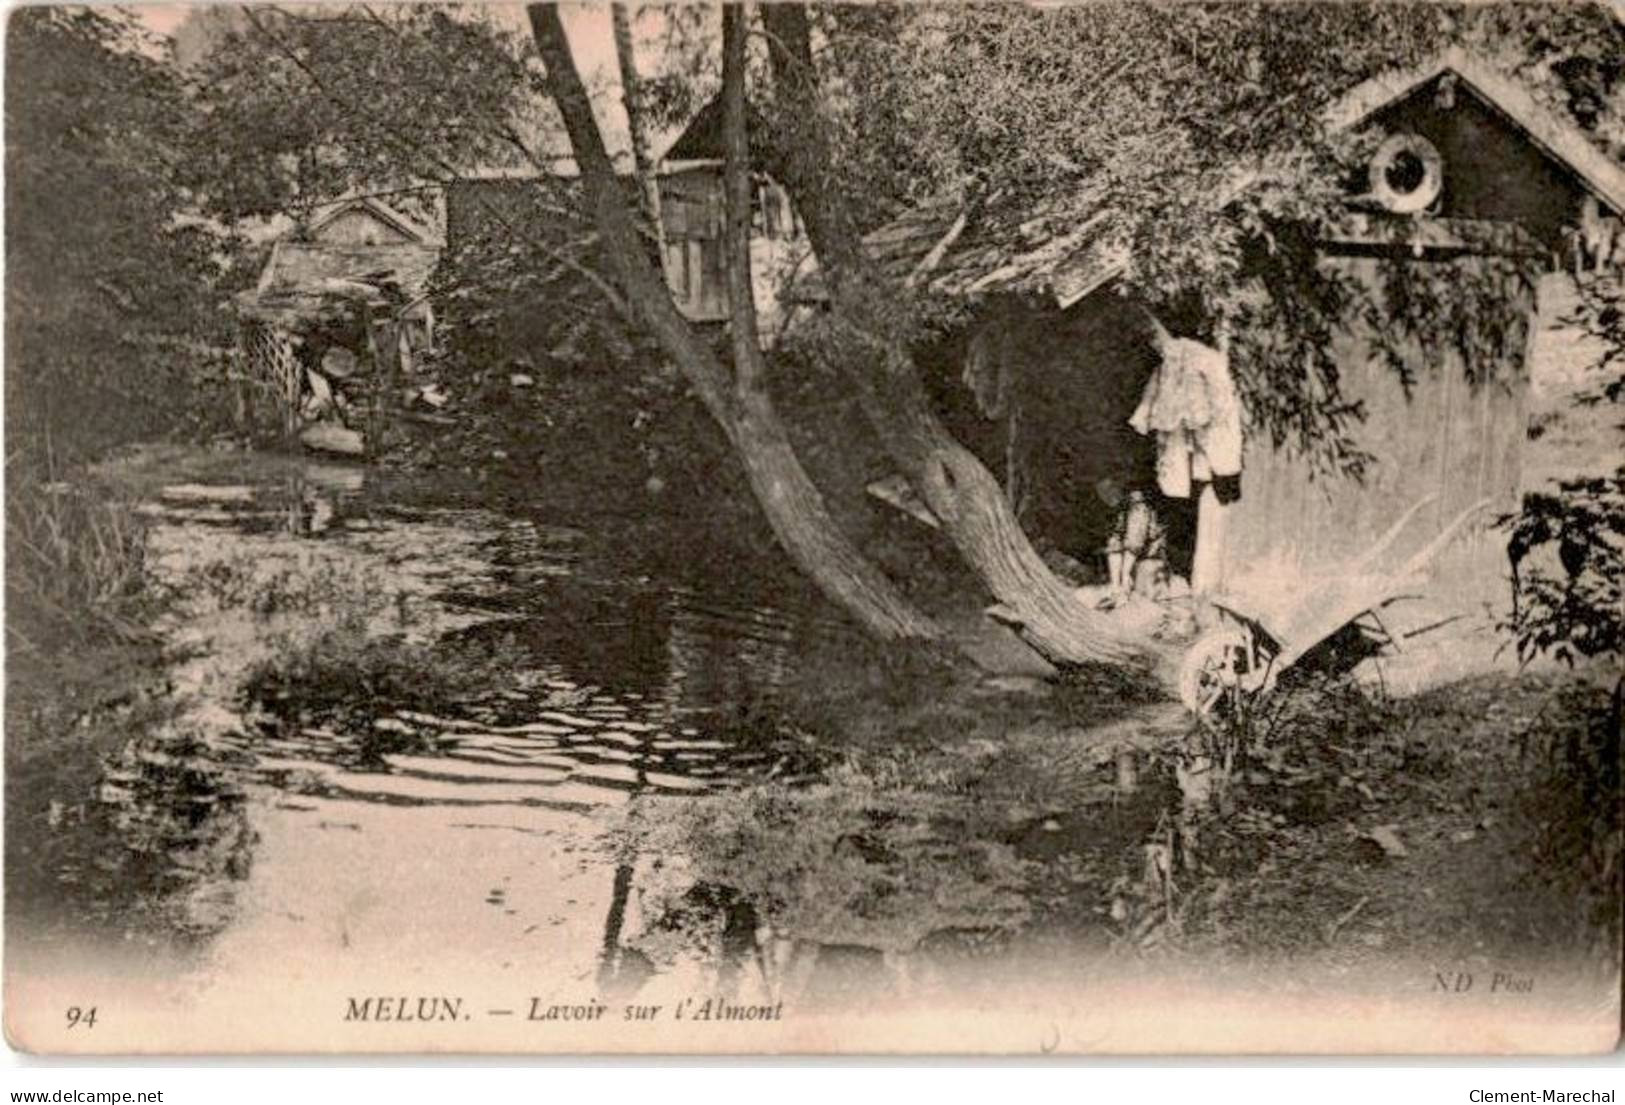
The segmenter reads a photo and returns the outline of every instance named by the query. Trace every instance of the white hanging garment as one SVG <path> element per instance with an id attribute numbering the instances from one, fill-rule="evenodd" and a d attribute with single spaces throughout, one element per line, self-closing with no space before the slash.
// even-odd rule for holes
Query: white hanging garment
<path id="1" fill-rule="evenodd" d="M 1188 498 L 1193 481 L 1209 482 L 1216 477 L 1240 473 L 1242 456 L 1241 408 L 1225 353 L 1190 339 L 1169 339 L 1163 343 L 1163 360 L 1153 372 L 1129 423 L 1140 434 L 1155 434 L 1158 445 L 1157 473 L 1159 487 L 1166 496 Z"/>
<path id="2" fill-rule="evenodd" d="M 1159 489 L 1167 496 L 1177 498 L 1189 497 L 1193 472 L 1192 451 L 1188 431 L 1181 429 L 1157 433 L 1157 474 Z"/>
<path id="3" fill-rule="evenodd" d="M 1237 475 L 1242 469 L 1242 415 L 1241 406 L 1225 353 L 1194 341 L 1182 341 L 1183 357 L 1189 373 L 1201 378 L 1209 417 L 1205 424 L 1195 427 L 1195 445 L 1201 459 L 1201 471 L 1192 472 L 1200 480 Z"/>

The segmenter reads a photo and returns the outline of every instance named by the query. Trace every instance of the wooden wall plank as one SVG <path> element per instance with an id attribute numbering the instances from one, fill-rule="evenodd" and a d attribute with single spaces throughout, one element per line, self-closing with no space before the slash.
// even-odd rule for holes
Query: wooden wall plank
<path id="1" fill-rule="evenodd" d="M 1360 334 L 1340 334 L 1334 346 L 1346 395 L 1365 403 L 1366 419 L 1353 433 L 1357 444 L 1374 457 L 1362 483 L 1346 477 L 1311 476 L 1307 463 L 1262 443 L 1249 441 L 1241 500 L 1231 518 L 1224 578 L 1230 581 L 1275 576 L 1285 585 L 1292 579 L 1331 573 L 1374 543 L 1407 508 L 1426 495 L 1436 499 L 1402 534 L 1389 559 L 1396 562 L 1423 546 L 1475 502 L 1489 498 L 1493 506 L 1441 561 L 1439 576 L 1461 596 L 1490 596 L 1505 587 L 1504 548 L 1491 524 L 1496 515 L 1515 507 L 1525 418 L 1526 365 L 1503 366 L 1493 382 L 1472 383 L 1458 352 L 1430 360 L 1417 345 L 1410 353 L 1416 382 L 1409 395 L 1394 372 Z M 1375 259 L 1344 260 L 1362 279 L 1377 280 Z M 1513 318 L 1532 307 L 1521 298 L 1508 304 Z"/>

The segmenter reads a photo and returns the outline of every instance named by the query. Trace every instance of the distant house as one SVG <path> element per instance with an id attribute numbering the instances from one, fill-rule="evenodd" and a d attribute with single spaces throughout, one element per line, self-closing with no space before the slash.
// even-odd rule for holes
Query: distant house
<path id="1" fill-rule="evenodd" d="M 1103 546 L 1110 523 L 1094 491 L 1101 478 L 1128 475 L 1155 491 L 1153 444 L 1127 425 L 1161 359 L 1148 340 L 1143 310 L 1115 292 L 1126 258 L 1112 236 L 1113 211 L 1084 192 L 1042 199 L 1020 210 L 967 210 L 950 201 L 918 208 L 867 238 L 870 255 L 895 277 L 973 304 L 976 321 L 946 358 L 936 388 L 952 402 L 970 406 L 960 375 L 982 387 L 983 410 L 999 419 L 988 459 L 1030 476 L 1019 492 L 1029 529 L 1087 561 Z M 1487 504 L 1439 571 L 1463 598 L 1483 599 L 1504 588 L 1505 556 L 1489 522 L 1518 501 L 1531 360 L 1538 355 L 1535 296 L 1509 287 L 1504 309 L 1512 364 L 1470 364 L 1456 351 L 1434 364 L 1416 349 L 1408 388 L 1357 322 L 1333 339 L 1343 392 L 1365 415 L 1353 428 L 1357 446 L 1372 457 L 1363 478 L 1317 472 L 1288 445 L 1278 447 L 1248 419 L 1239 499 L 1222 508 L 1199 488 L 1200 513 L 1189 500 L 1159 504 L 1209 545 L 1203 589 L 1228 590 L 1251 583 L 1285 592 L 1298 580 L 1339 573 L 1412 507 L 1417 508 L 1393 547 L 1396 557 L 1425 545 L 1476 503 Z M 1469 274 L 1495 258 L 1515 258 L 1549 271 L 1545 283 L 1563 283 L 1584 211 L 1625 212 L 1625 171 L 1572 122 L 1544 109 L 1527 90 L 1476 57 L 1455 49 L 1419 67 L 1365 81 L 1338 101 L 1328 120 L 1335 127 L 1377 130 L 1377 153 L 1351 192 L 1347 216 L 1320 241 L 1320 262 L 1380 288 L 1384 264 L 1420 265 Z M 1002 366 L 1019 366 L 996 395 L 987 380 Z"/>
<path id="2" fill-rule="evenodd" d="M 439 234 L 372 196 L 348 197 L 318 209 L 314 217 L 275 240 L 254 288 L 238 296 L 248 379 L 269 383 L 278 391 L 290 430 L 296 423 L 305 370 L 317 368 L 329 347 L 339 346 L 358 361 L 396 373 L 409 370 L 415 358 L 432 348 L 434 316 L 427 285 L 444 245 Z"/>
<path id="3" fill-rule="evenodd" d="M 373 196 L 346 198 L 320 208 L 311 220 L 275 241 L 254 290 L 243 299 L 250 313 L 285 316 L 289 322 L 313 310 L 321 301 L 346 294 L 374 300 L 380 307 L 393 298 L 405 338 L 415 352 L 429 349 L 432 343 L 433 309 L 427 295 L 427 282 L 443 246 L 439 234 L 411 219 Z"/>
<path id="4" fill-rule="evenodd" d="M 665 254 L 660 260 L 676 306 L 687 319 L 700 324 L 723 323 L 728 317 L 723 240 L 723 154 L 720 99 L 704 106 L 657 163 Z M 494 169 L 471 171 L 447 188 L 447 241 L 453 251 L 490 234 L 510 234 L 520 225 L 539 239 L 564 232 L 568 218 L 526 186 L 544 177 L 538 170 Z M 751 250 L 759 327 L 766 336 L 775 333 L 780 323 L 781 292 L 796 272 L 810 263 L 811 249 L 783 188 L 763 174 L 755 177 Z M 552 175 L 562 183 L 575 179 L 574 163 L 564 160 Z M 621 174 L 629 204 L 637 202 L 636 182 L 628 171 Z"/>
<path id="5" fill-rule="evenodd" d="M 725 321 L 728 311 L 722 233 L 724 204 L 722 172 L 725 152 L 721 98 L 708 102 L 667 150 L 659 165 L 668 282 L 680 309 L 693 321 Z M 754 177 L 751 253 L 757 307 L 764 330 L 777 327 L 782 293 L 797 273 L 811 263 L 811 248 L 783 187 L 763 173 Z"/>

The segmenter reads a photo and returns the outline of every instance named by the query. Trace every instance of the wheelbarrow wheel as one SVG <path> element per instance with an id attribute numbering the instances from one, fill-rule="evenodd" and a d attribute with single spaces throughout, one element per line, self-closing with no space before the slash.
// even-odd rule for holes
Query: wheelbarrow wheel
<path id="1" fill-rule="evenodd" d="M 1181 663 L 1177 683 L 1180 700 L 1194 715 L 1205 722 L 1219 720 L 1240 693 L 1250 693 L 1262 687 L 1264 674 L 1258 663 L 1252 641 L 1245 630 L 1233 626 L 1206 633 L 1191 645 Z"/>

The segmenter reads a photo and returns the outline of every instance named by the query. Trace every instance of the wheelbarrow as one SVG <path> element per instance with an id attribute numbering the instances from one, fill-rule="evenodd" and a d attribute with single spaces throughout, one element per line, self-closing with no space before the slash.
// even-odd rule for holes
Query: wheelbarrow
<path id="1" fill-rule="evenodd" d="M 1189 646 L 1178 667 L 1177 686 L 1181 702 L 1202 721 L 1217 722 L 1245 700 L 1270 693 L 1282 676 L 1330 640 L 1354 630 L 1378 653 L 1399 648 L 1399 639 L 1387 629 L 1383 615 L 1391 606 L 1404 600 L 1421 598 L 1431 564 L 1475 516 L 1491 504 L 1485 499 L 1464 511 L 1422 549 L 1393 572 L 1377 572 L 1374 567 L 1413 517 L 1435 497 L 1430 495 L 1409 508 L 1372 547 L 1339 572 L 1321 577 L 1296 593 L 1219 594 L 1208 599 L 1219 623 Z"/>

